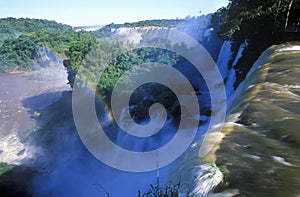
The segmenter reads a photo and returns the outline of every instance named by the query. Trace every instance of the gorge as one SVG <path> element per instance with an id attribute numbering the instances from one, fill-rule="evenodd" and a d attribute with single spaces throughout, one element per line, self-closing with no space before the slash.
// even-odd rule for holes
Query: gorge
<path id="1" fill-rule="evenodd" d="M 169 196 L 298 196 L 300 192 L 299 187 L 300 163 L 299 150 L 300 136 L 298 132 L 299 127 L 300 67 L 300 49 L 299 34 L 279 34 L 263 42 L 264 33 L 259 39 L 247 32 L 247 36 L 240 32 L 234 35 L 232 39 L 224 40 L 217 36 L 222 26 L 207 22 L 211 15 L 191 19 L 187 21 L 166 21 L 172 26 L 163 27 L 153 26 L 131 27 L 119 27 L 109 25 L 95 32 L 73 31 L 69 26 L 51 25 L 64 33 L 54 38 L 68 41 L 52 44 L 47 32 L 42 32 L 14 37 L 22 28 L 16 26 L 12 40 L 0 42 L 2 46 L 1 62 L 5 71 L 24 71 L 20 73 L 0 73 L 0 108 L 1 112 L 0 133 L 0 192 L 6 196 L 160 196 L 164 193 Z M 134 137 L 118 128 L 107 101 L 109 96 L 101 98 L 101 94 L 110 92 L 120 76 L 136 64 L 142 64 L 147 73 L 148 62 L 156 62 L 176 68 L 189 80 L 197 98 L 201 110 L 199 114 L 188 115 L 179 109 L 178 100 L 172 101 L 177 95 L 164 86 L 147 85 L 139 87 L 130 100 L 129 114 L 136 124 L 147 125 L 149 118 L 161 120 L 160 114 L 152 117 L 148 112 L 153 103 L 160 101 L 167 110 L 167 119 L 160 132 L 149 139 Z M 103 127 L 108 138 L 121 147 L 139 152 L 147 152 L 167 144 L 176 134 L 178 123 L 185 115 L 198 121 L 195 136 L 191 145 L 180 157 L 170 164 L 162 167 L 157 164 L 157 169 L 144 172 L 128 172 L 113 168 L 98 160 L 84 143 L 74 116 L 74 102 L 82 106 L 84 110 L 91 111 L 81 98 L 92 92 L 98 120 Z M 145 41 L 158 44 L 161 40 L 147 40 L 147 33 L 152 32 L 160 38 L 171 34 L 173 30 L 183 33 L 198 42 L 208 51 L 218 70 L 222 85 L 214 78 L 215 86 L 223 86 L 227 98 L 221 98 L 223 106 L 219 111 L 211 110 L 214 103 L 204 76 L 197 74 L 188 60 L 173 52 L 150 47 L 143 49 L 138 45 Z M 28 47 L 22 50 L 31 52 L 32 59 L 26 63 L 35 63 L 28 73 L 25 67 L 16 68 L 20 59 L 16 60 L 11 69 L 4 53 L 12 51 L 8 48 L 24 42 L 31 46 L 38 46 L 27 41 L 43 38 L 44 45 L 40 45 L 36 48 Z M 225 121 L 208 129 L 211 120 L 219 115 L 226 106 Z M 100 77 L 95 74 L 103 70 L 95 66 L 99 60 L 112 67 Z M 127 120 L 125 110 L 122 109 L 119 118 L 124 125 L 133 123 Z M 92 70 L 83 70 L 82 77 L 76 80 L 75 76 L 82 65 Z M 74 99 L 74 91 L 77 87 L 83 89 L 78 100 Z M 42 25 L 42 30 L 47 22 L 33 21 L 29 20 L 25 23 Z M 109 150 L 110 158 L 123 158 L 116 152 Z M 99 126 L 89 125 L 86 129 L 89 133 Z M 177 44 L 177 48 L 189 50 L 189 46 Z M 132 50 L 124 51 L 123 45 L 127 45 Z M 117 55 L 115 59 L 110 59 L 115 51 Z M 8 25 L 11 18 L 2 23 Z M 132 166 L 139 165 L 136 161 Z M 205 52 L 199 51 L 199 56 Z M 71 83 L 71 87 L 65 83 Z"/>

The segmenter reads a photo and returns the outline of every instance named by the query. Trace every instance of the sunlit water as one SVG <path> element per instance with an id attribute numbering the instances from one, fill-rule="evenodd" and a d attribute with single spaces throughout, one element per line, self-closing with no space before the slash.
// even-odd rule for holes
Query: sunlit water
<path id="1" fill-rule="evenodd" d="M 223 127 L 222 132 L 211 132 L 206 138 L 211 139 L 220 139 L 211 153 L 204 158 L 199 158 L 198 153 L 201 141 L 192 145 L 191 149 L 178 160 L 166 167 L 155 171 L 140 173 L 133 173 L 121 171 L 108 166 L 97 160 L 83 145 L 78 135 L 72 118 L 71 99 L 71 93 L 65 92 L 59 102 L 51 103 L 58 100 L 62 90 L 67 90 L 66 86 L 57 87 L 58 93 L 42 95 L 49 90 L 54 91 L 56 87 L 43 88 L 39 87 L 50 82 L 40 82 L 17 76 L 12 83 L 2 80 L 1 87 L 1 108 L 2 121 L 0 125 L 2 138 L 1 149 L 5 149 L 5 153 L 1 152 L 1 162 L 17 164 L 24 162 L 34 166 L 37 172 L 34 177 L 29 190 L 34 196 L 137 196 L 139 190 L 146 192 L 151 184 L 155 184 L 159 182 L 162 186 L 169 181 L 175 181 L 179 179 L 185 185 L 182 195 L 188 187 L 191 194 L 198 196 L 206 196 L 221 182 L 224 177 L 229 184 L 221 194 L 235 194 L 265 196 L 300 196 L 300 159 L 299 155 L 300 135 L 298 131 L 300 127 L 300 108 L 299 103 L 300 89 L 300 57 L 299 44 L 291 44 L 272 47 L 263 54 L 250 71 L 246 79 L 234 93 L 233 86 L 235 79 L 235 69 L 228 72 L 227 63 L 231 57 L 230 48 L 231 44 L 227 42 L 223 45 L 219 58 L 218 65 L 224 78 L 228 77 L 226 87 L 227 95 L 232 95 L 229 105 L 227 120 L 223 125 L 217 125 Z M 144 141 L 138 144 L 133 140 L 111 128 L 112 118 L 107 116 L 100 120 L 109 129 L 113 130 L 112 138 L 120 145 L 139 151 L 146 147 L 155 148 L 160 140 L 164 141 L 172 135 L 173 125 L 169 121 L 165 127 L 165 134 L 151 141 Z M 39 132 L 33 134 L 30 145 L 21 143 L 21 137 L 27 129 L 32 129 L 37 125 Z M 37 109 L 41 110 L 42 116 L 35 121 L 29 117 Z M 7 95 L 10 86 L 4 84 L 19 84 L 17 91 Z M 224 176 L 218 167 L 214 163 L 229 170 L 230 174 Z M 207 124 L 203 124 L 199 128 L 198 137 L 206 130 Z M 243 46 L 241 46 L 235 62 L 242 56 Z M 12 76 L 0 75 L 8 81 Z M 199 117 L 205 121 L 209 121 L 209 117 Z M 18 99 L 14 95 L 24 95 Z M 5 105 L 8 100 L 11 105 Z M 42 155 L 39 148 L 43 148 Z M 25 161 L 29 157 L 34 159 Z M 134 39 L 140 38 L 134 35 Z M 34 81 L 35 85 L 30 83 Z M 127 29 L 124 34 L 128 33 Z"/>
<path id="2" fill-rule="evenodd" d="M 218 166 L 231 172 L 224 178 L 227 186 L 223 186 L 221 195 L 238 193 L 243 196 L 300 196 L 300 157 L 299 153 L 300 139 L 300 135 L 299 131 L 300 125 L 300 56 L 299 43 L 292 43 L 272 47 L 265 51 L 257 61 L 248 74 L 246 78 L 233 95 L 229 103 L 227 119 L 223 126 L 222 132 L 212 132 L 207 138 L 219 138 L 219 143 L 217 143 L 212 151 L 204 158 L 198 158 L 199 144 L 190 150 L 179 169 L 184 172 L 191 171 L 201 164 L 212 162 Z M 205 187 L 205 185 L 201 184 L 195 179 L 185 176 L 185 179 L 198 184 L 195 188 L 200 187 Z M 198 174 L 202 174 L 200 169 Z"/>
<path id="3" fill-rule="evenodd" d="M 65 71 L 54 71 L 56 74 L 48 76 L 49 72 L 53 72 L 53 68 L 46 69 L 39 72 L 31 73 L 31 76 L 17 75 L 13 76 L 9 75 L 3 75 L 1 86 L 1 90 L 4 90 L 2 101 L 3 110 L 7 110 L 7 103 L 10 102 L 11 111 L 2 111 L 9 115 L 2 118 L 1 126 L 1 132 L 4 136 L 1 140 L 1 148 L 5 150 L 1 154 L 1 162 L 28 166 L 34 169 L 33 178 L 29 183 L 28 192 L 35 196 L 137 196 L 139 189 L 142 193 L 148 191 L 150 184 L 162 186 L 168 182 L 170 171 L 174 168 L 176 161 L 172 164 L 160 169 L 149 172 L 137 173 L 126 172 L 115 169 L 104 164 L 93 156 L 85 147 L 82 143 L 77 133 L 72 115 L 71 102 L 71 92 L 64 92 L 60 101 L 61 91 L 68 90 L 65 79 L 67 78 Z M 100 122 L 105 125 L 112 134 L 113 141 L 118 144 L 136 150 L 143 151 L 144 149 L 155 148 L 159 145 L 166 143 L 174 134 L 177 131 L 169 120 L 160 135 L 156 138 L 138 143 L 124 135 L 120 135 L 120 131 L 112 128 L 112 118 L 107 116 Z M 139 35 L 133 34 L 128 29 L 124 32 L 124 37 L 133 39 L 133 41 L 139 42 Z M 205 132 L 206 124 L 199 128 L 198 136 Z M 32 118 L 33 114 L 37 109 L 42 116 L 36 118 Z M 200 114 L 198 118 L 204 122 L 210 119 Z M 206 93 L 201 96 L 207 98 L 199 98 L 204 102 L 209 98 Z M 18 112 L 24 115 L 20 119 L 13 115 Z M 59 82 L 59 88 L 55 87 L 57 79 Z M 16 175 L 25 177 L 25 173 L 21 173 Z M 26 137 L 26 144 L 21 140 Z M 63 80 L 59 75 L 63 72 Z M 10 94 L 6 94 L 6 90 L 10 90 Z M 17 111 L 22 109 L 22 113 Z"/>

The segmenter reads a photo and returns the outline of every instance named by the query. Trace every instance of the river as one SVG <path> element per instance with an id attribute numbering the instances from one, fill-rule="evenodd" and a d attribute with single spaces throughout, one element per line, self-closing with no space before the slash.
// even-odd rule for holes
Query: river
<path id="1" fill-rule="evenodd" d="M 38 111 L 58 100 L 61 98 L 61 92 L 70 89 L 66 83 L 65 76 L 66 78 L 66 73 L 61 67 L 59 77 L 56 77 L 44 79 L 36 76 L 34 72 L 30 74 L 27 73 L 11 74 L 0 73 L 0 110 L 1 114 L 0 127 L 0 137 L 1 141 L 0 148 L 1 152 L 0 157 L 0 162 L 15 164 L 20 164 L 23 160 L 33 156 L 30 150 L 21 142 L 24 135 L 28 132 L 35 129 L 36 121 L 33 117 L 34 111 Z"/>
<path id="2" fill-rule="evenodd" d="M 199 147 L 201 147 L 201 140 L 188 151 L 188 155 L 179 168 L 183 171 L 176 174 L 184 174 L 185 180 L 196 186 L 193 188 L 196 193 L 201 194 L 203 185 L 198 175 L 202 176 L 201 166 L 208 164 L 206 163 L 216 164 L 224 174 L 223 180 L 217 189 L 221 196 L 227 195 L 232 196 L 236 195 L 243 196 L 300 196 L 300 158 L 299 154 L 300 140 L 299 130 L 300 126 L 300 47 L 299 43 L 289 43 L 271 47 L 263 53 L 250 70 L 246 78 L 240 85 L 231 98 L 228 104 L 227 117 L 225 123 L 219 126 L 224 129 L 220 132 L 211 132 L 205 137 L 219 139 L 209 154 L 204 157 L 198 157 Z M 197 173 L 191 174 L 195 168 L 199 169 Z M 197 179 L 189 178 L 196 175 Z M 191 172 L 187 176 L 186 172 Z M 215 178 L 212 175 L 210 179 Z"/>
<path id="3" fill-rule="evenodd" d="M 147 191 L 150 184 L 155 184 L 159 178 L 162 184 L 173 178 L 181 177 L 181 182 L 188 186 L 189 190 L 197 196 L 207 196 L 220 183 L 215 192 L 217 196 L 232 196 L 236 195 L 247 196 L 299 196 L 300 174 L 300 159 L 299 154 L 300 136 L 298 131 L 300 127 L 300 86 L 299 82 L 300 70 L 300 47 L 298 43 L 293 43 L 271 47 L 265 51 L 254 65 L 244 81 L 233 94 L 228 104 L 226 123 L 218 126 L 224 127 L 221 132 L 210 132 L 206 137 L 219 139 L 209 154 L 204 157 L 199 158 L 199 149 L 202 141 L 196 142 L 179 161 L 158 171 L 142 173 L 132 173 L 120 171 L 105 165 L 93 157 L 83 145 L 77 133 L 72 116 L 70 92 L 61 92 L 70 90 L 63 78 L 53 80 L 37 78 L 26 74 L 0 74 L 0 104 L 1 116 L 0 129 L 1 145 L 0 161 L 12 164 L 31 164 L 36 171 L 29 184 L 28 191 L 35 196 L 137 196 L 138 190 Z M 31 137 L 34 143 L 23 143 L 22 138 L 29 131 L 39 131 Z M 32 118 L 35 110 L 40 112 L 40 117 Z M 21 171 L 12 178 L 24 176 Z"/>

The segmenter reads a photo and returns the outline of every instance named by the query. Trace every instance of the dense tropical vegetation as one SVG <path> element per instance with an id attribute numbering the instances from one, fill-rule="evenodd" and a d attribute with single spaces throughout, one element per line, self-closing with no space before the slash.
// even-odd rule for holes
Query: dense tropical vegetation
<path id="1" fill-rule="evenodd" d="M 9 18 L 0 19 L 0 56 L 1 62 L 0 71 L 5 72 L 15 70 L 28 70 L 33 69 L 38 65 L 43 65 L 44 61 L 52 60 L 50 52 L 54 53 L 64 60 L 69 73 L 69 80 L 72 87 L 78 67 L 84 63 L 88 67 L 89 63 L 83 61 L 88 53 L 97 46 L 97 52 L 98 56 L 94 57 L 101 61 L 109 58 L 111 62 L 101 62 L 110 65 L 100 80 L 96 78 L 96 66 L 92 67 L 89 75 L 97 83 L 99 91 L 105 95 L 109 95 L 114 84 L 119 76 L 134 65 L 146 62 L 154 62 L 158 60 L 168 64 L 176 64 L 177 61 L 172 54 L 153 49 L 135 50 L 121 55 L 120 57 L 107 57 L 110 52 L 115 51 L 116 54 L 120 54 L 124 49 L 121 43 L 111 43 L 101 38 L 110 36 L 113 29 L 124 27 L 137 27 L 154 26 L 171 27 L 177 25 L 185 20 L 180 19 L 168 20 L 156 20 L 142 21 L 134 23 L 116 24 L 109 24 L 94 32 L 80 31 L 76 31 L 70 26 L 46 20 L 19 18 L 21 19 Z M 245 55 L 241 58 L 237 65 L 234 65 L 239 73 L 237 84 L 243 79 L 250 67 L 261 52 L 267 47 L 273 44 L 295 38 L 292 36 L 284 33 L 287 21 L 287 17 L 291 2 L 290 0 L 274 0 L 260 1 L 230 0 L 228 6 L 220 9 L 213 15 L 212 20 L 216 27 L 219 27 L 219 36 L 225 40 L 230 40 L 233 42 L 232 51 L 236 53 L 241 43 L 246 42 L 247 46 L 244 51 Z M 300 1 L 293 1 L 291 11 L 294 19 L 296 19 L 295 13 L 300 7 Z"/>
<path id="2" fill-rule="evenodd" d="M 45 61 L 51 60 L 51 51 L 64 60 L 64 64 L 68 69 L 70 83 L 72 87 L 80 84 L 74 84 L 75 77 L 81 65 L 86 68 L 82 73 L 87 80 L 92 82 L 97 89 L 98 93 L 105 102 L 109 103 L 111 93 L 114 86 L 118 79 L 128 70 L 139 64 L 154 62 L 166 64 L 170 66 L 179 67 L 183 65 L 187 66 L 189 64 L 184 59 L 173 53 L 165 50 L 153 48 L 148 48 L 131 50 L 125 49 L 123 44 L 119 42 L 112 43 L 102 38 L 110 36 L 113 29 L 123 27 L 134 27 L 157 26 L 169 27 L 176 25 L 183 20 L 159 20 L 143 21 L 135 23 L 115 24 L 108 25 L 95 32 L 76 31 L 70 26 L 57 23 L 54 21 L 35 19 L 23 19 L 8 18 L 0 20 L 0 72 L 7 72 L 15 70 L 32 70 L 39 66 L 43 66 Z M 235 54 L 242 43 L 246 42 L 247 46 L 243 56 L 235 66 L 238 74 L 237 84 L 242 81 L 250 67 L 265 48 L 271 45 L 290 40 L 300 39 L 299 36 L 284 32 L 286 27 L 288 11 L 290 6 L 291 0 L 258 0 L 254 1 L 244 0 L 230 0 L 228 6 L 220 9 L 214 15 L 212 19 L 216 26 L 220 26 L 219 31 L 220 37 L 233 42 L 232 50 Z M 150 94 L 155 95 L 155 97 L 144 99 L 144 95 L 139 93 L 139 89 L 134 93 L 131 101 L 136 107 L 132 109 L 132 114 L 141 114 L 135 117 L 137 121 L 141 121 L 148 116 L 148 111 L 149 107 L 152 103 L 159 102 L 163 103 L 167 108 L 171 108 L 171 101 L 175 96 L 166 87 L 150 84 L 143 87 Z M 177 196 L 177 185 L 170 187 L 167 186 L 165 190 L 158 187 L 152 186 L 150 190 L 143 196 L 151 196 L 155 194 L 162 196 Z M 0 175 L 5 172 L 10 170 L 13 166 L 2 164 L 0 166 Z M 295 0 L 291 11 L 300 10 L 300 2 Z M 174 117 L 178 116 L 178 107 L 174 107 L 171 112 Z M 297 16 L 292 16 L 295 21 Z M 97 73 L 103 73 L 100 77 Z"/>
<path id="3" fill-rule="evenodd" d="M 16 70 L 31 70 L 39 66 L 43 66 L 45 61 L 51 60 L 51 53 L 54 53 L 64 60 L 64 64 L 68 69 L 69 77 L 69 81 L 72 87 L 78 70 L 81 65 L 87 68 L 89 80 L 94 82 L 97 87 L 99 94 L 103 95 L 104 100 L 109 100 L 112 89 L 120 76 L 127 70 L 138 64 L 150 62 L 156 62 L 165 63 L 169 65 L 179 65 L 182 60 L 179 61 L 178 56 L 168 52 L 156 49 L 139 49 L 124 53 L 125 49 L 122 43 L 113 43 L 103 38 L 112 36 L 112 30 L 118 28 L 127 27 L 127 28 L 151 26 L 171 27 L 175 26 L 184 21 L 183 19 L 167 20 L 152 20 L 121 24 L 109 24 L 94 32 L 80 31 L 76 31 L 70 26 L 57 23 L 54 21 L 35 19 L 24 19 L 6 18 L 0 20 L 0 56 L 1 62 L 0 71 L 4 72 Z M 247 44 L 244 54 L 236 66 L 229 63 L 229 67 L 235 66 L 238 74 L 236 86 L 241 82 L 255 60 L 262 51 L 269 46 L 290 38 L 292 36 L 284 34 L 287 13 L 290 5 L 291 0 L 274 0 L 260 1 L 230 0 L 228 6 L 220 9 L 212 16 L 212 20 L 214 27 L 218 27 L 220 37 L 225 40 L 229 40 L 233 41 L 232 50 L 235 54 L 242 42 Z M 96 73 L 99 73 L 103 67 L 107 67 L 100 79 Z M 299 2 L 295 1 L 292 10 L 296 10 L 300 7 Z M 86 57 L 92 50 L 96 55 Z M 123 54 L 119 56 L 116 54 Z"/>
<path id="4" fill-rule="evenodd" d="M 0 48 L 1 71 L 26 70 L 31 70 L 44 65 L 44 61 L 51 61 L 51 55 L 54 53 L 64 60 L 64 64 L 67 68 L 69 84 L 73 87 L 81 84 L 74 84 L 75 78 L 80 67 L 85 67 L 81 73 L 82 77 L 92 85 L 96 87 L 98 94 L 104 102 L 109 103 L 112 90 L 119 78 L 127 71 L 136 65 L 153 62 L 165 64 L 171 66 L 182 64 L 187 64 L 183 58 L 179 59 L 179 56 L 169 51 L 156 48 L 147 48 L 131 50 L 131 44 L 126 42 L 126 48 L 123 42 L 112 42 L 108 39 L 103 38 L 111 34 L 111 29 L 123 27 L 133 27 L 156 26 L 171 27 L 183 21 L 178 19 L 174 20 L 153 20 L 121 25 L 110 24 L 95 32 L 79 31 L 72 30 L 72 27 L 51 21 L 35 19 L 23 19 L 8 18 L 0 20 L 3 34 L 3 42 Z M 133 97 L 133 103 L 141 107 L 136 108 L 135 111 L 144 111 L 138 119 L 143 119 L 147 114 L 145 108 L 155 102 L 159 101 L 167 104 L 174 95 L 164 87 L 149 84 L 145 88 L 155 94 L 159 89 L 168 92 L 161 97 L 144 102 L 142 96 L 136 92 Z M 101 78 L 98 73 L 102 73 Z"/>
<path id="5" fill-rule="evenodd" d="M 215 14 L 219 16 L 222 20 L 219 34 L 222 38 L 227 39 L 247 39 L 251 40 L 256 39 L 260 37 L 265 37 L 275 35 L 284 31 L 287 20 L 288 11 L 291 4 L 292 5 L 291 10 L 289 16 L 291 16 L 291 13 L 299 11 L 300 7 L 300 2 L 296 1 L 292 2 L 291 0 L 275 0 L 257 1 L 235 0 L 230 0 L 229 5 L 218 10 Z"/>
<path id="6" fill-rule="evenodd" d="M 105 26 L 99 30 L 94 32 L 80 31 L 76 31 L 70 26 L 61 24 L 54 21 L 35 19 L 19 18 L 21 19 L 9 18 L 0 19 L 0 54 L 1 64 L 0 71 L 25 70 L 31 69 L 33 65 L 45 55 L 42 51 L 48 50 L 53 52 L 63 59 L 68 60 L 73 69 L 76 70 L 85 56 L 95 45 L 98 39 L 111 35 L 111 29 L 115 28 L 126 27 L 162 26 L 167 27 L 174 26 L 183 20 L 178 19 L 172 20 L 156 20 L 142 21 L 134 23 L 116 24 L 110 24 Z"/>
<path id="7" fill-rule="evenodd" d="M 228 6 L 220 9 L 214 14 L 213 21 L 220 25 L 219 36 L 225 40 L 231 40 L 233 43 L 232 49 L 233 53 L 237 53 L 239 47 L 242 43 L 246 43 L 247 46 L 243 52 L 243 56 L 240 60 L 237 65 L 231 65 L 232 61 L 229 66 L 235 66 L 238 74 L 235 86 L 237 86 L 245 77 L 248 71 L 260 54 L 268 47 L 274 44 L 278 44 L 289 41 L 300 40 L 300 36 L 294 33 L 285 32 L 288 27 L 295 25 L 295 23 L 300 22 L 300 2 L 291 0 L 257 0 L 253 1 L 245 0 L 229 0 Z"/>
<path id="8" fill-rule="evenodd" d="M 41 64 L 45 60 L 51 59 L 49 52 L 54 53 L 64 59 L 69 58 L 71 54 L 70 49 L 74 46 L 78 45 L 78 43 L 82 43 L 82 44 L 95 42 L 95 40 L 88 32 L 82 31 L 77 32 L 70 26 L 57 23 L 54 21 L 35 19 L 26 19 L 22 18 L 18 19 L 12 18 L 6 18 L 4 19 L 0 19 L 0 56 L 1 62 L 0 71 L 5 72 L 16 70 L 29 70 L 33 68 L 35 64 Z"/>
<path id="9" fill-rule="evenodd" d="M 133 50 L 125 53 L 126 50 L 121 42 L 114 43 L 104 38 L 111 35 L 113 29 L 125 27 L 138 27 L 153 26 L 172 27 L 184 21 L 183 19 L 167 20 L 156 20 L 142 21 L 134 23 L 116 24 L 109 24 L 94 32 L 80 31 L 76 31 L 70 26 L 57 23 L 54 21 L 35 19 L 24 19 L 6 18 L 0 20 L 0 56 L 1 62 L 0 71 L 27 70 L 32 70 L 39 66 L 43 66 L 45 61 L 51 61 L 51 53 L 55 54 L 64 60 L 64 64 L 68 69 L 69 76 L 68 79 L 73 88 L 76 74 L 80 66 L 85 67 L 85 76 L 97 86 L 98 93 L 102 96 L 104 100 L 109 100 L 113 88 L 119 77 L 126 71 L 136 65 L 149 62 L 157 62 L 172 65 L 187 64 L 175 54 L 165 51 L 152 48 L 148 48 Z M 295 36 L 284 32 L 287 25 L 287 17 L 289 9 L 293 12 L 293 20 L 297 19 L 297 14 L 295 15 L 295 10 L 299 9 L 300 5 L 299 1 L 294 1 L 291 8 L 291 0 L 285 0 L 249 1 L 244 0 L 230 0 L 228 6 L 220 9 L 212 16 L 212 20 L 214 27 L 218 27 L 219 35 L 222 39 L 232 41 L 232 51 L 236 54 L 242 42 L 247 44 L 243 56 L 235 66 L 229 63 L 229 67 L 234 66 L 239 74 L 237 78 L 236 86 L 242 81 L 253 63 L 262 51 L 272 44 L 288 40 L 294 40 Z M 105 67 L 106 68 L 100 79 L 97 74 Z M 91 51 L 94 53 L 86 58 Z"/>

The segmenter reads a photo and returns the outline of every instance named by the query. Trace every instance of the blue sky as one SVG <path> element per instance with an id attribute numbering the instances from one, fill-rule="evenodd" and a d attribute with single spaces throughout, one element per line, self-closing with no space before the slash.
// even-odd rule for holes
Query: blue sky
<path id="1" fill-rule="evenodd" d="M 0 0 L 0 18 L 9 17 L 20 17 L 37 18 L 53 20 L 74 26 L 87 25 L 108 24 L 113 22 L 118 23 L 131 22 L 150 19 L 162 19 L 183 18 L 188 15 L 192 16 L 196 16 L 200 15 L 200 10 L 202 14 L 210 13 L 215 11 L 221 7 L 227 5 L 228 0 L 47 0 Z"/>

